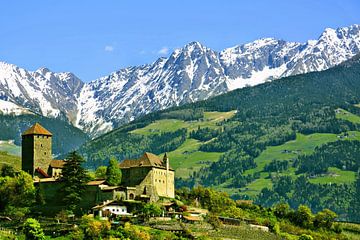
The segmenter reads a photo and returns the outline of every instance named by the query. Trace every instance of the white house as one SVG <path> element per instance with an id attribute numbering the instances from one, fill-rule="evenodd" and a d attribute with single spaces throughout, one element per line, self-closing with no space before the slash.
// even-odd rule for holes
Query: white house
<path id="1" fill-rule="evenodd" d="M 104 218 L 120 216 L 131 216 L 133 215 L 127 212 L 127 207 L 119 204 L 117 201 L 113 200 L 108 200 L 104 202 L 103 203 L 92 208 L 94 216 L 99 216 L 100 218 Z"/>

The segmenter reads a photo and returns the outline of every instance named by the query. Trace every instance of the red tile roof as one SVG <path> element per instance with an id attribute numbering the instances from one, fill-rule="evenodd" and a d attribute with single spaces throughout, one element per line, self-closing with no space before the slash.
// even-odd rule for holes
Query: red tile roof
<path id="1" fill-rule="evenodd" d="M 39 167 L 35 169 L 37 170 L 36 171 L 42 175 L 43 176 L 47 178 L 51 177 L 44 171 L 44 170 Z"/>
<path id="2" fill-rule="evenodd" d="M 29 135 L 41 135 L 52 136 L 52 133 L 50 132 L 39 124 L 40 123 L 35 123 L 34 125 L 25 131 L 23 132 L 22 136 Z"/>

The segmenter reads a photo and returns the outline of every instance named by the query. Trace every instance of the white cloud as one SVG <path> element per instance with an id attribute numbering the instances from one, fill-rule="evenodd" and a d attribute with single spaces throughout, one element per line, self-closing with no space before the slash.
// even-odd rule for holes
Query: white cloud
<path id="1" fill-rule="evenodd" d="M 105 46 L 104 50 L 107 52 L 111 52 L 114 51 L 114 47 L 110 45 L 106 45 L 108 46 Z"/>
<path id="2" fill-rule="evenodd" d="M 169 50 L 169 48 L 167 47 L 162 47 L 157 53 L 161 55 L 165 55 L 168 54 Z"/>

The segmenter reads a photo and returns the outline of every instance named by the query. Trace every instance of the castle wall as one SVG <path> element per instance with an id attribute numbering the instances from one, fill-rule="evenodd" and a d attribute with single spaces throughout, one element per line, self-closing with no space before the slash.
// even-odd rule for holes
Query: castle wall
<path id="1" fill-rule="evenodd" d="M 154 168 L 152 172 L 153 178 L 153 185 L 154 185 L 159 196 L 164 197 L 174 198 L 175 197 L 174 180 L 174 171 L 163 169 Z"/>

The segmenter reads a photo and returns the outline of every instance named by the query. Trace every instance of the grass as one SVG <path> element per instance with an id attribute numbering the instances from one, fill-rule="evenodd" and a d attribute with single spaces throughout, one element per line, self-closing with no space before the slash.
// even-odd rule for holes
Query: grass
<path id="1" fill-rule="evenodd" d="M 200 141 L 193 139 L 187 139 L 181 146 L 174 151 L 168 153 L 171 162 L 171 166 L 175 169 L 177 177 L 187 178 L 194 171 L 198 171 L 201 167 L 208 166 L 212 162 L 218 161 L 218 160 L 222 153 L 214 152 L 203 152 L 198 150 L 201 145 Z"/>
<path id="2" fill-rule="evenodd" d="M 257 166 L 256 168 L 246 171 L 245 174 L 252 174 L 256 172 L 260 172 L 264 170 L 265 165 L 270 163 L 273 160 L 291 160 L 302 154 L 310 154 L 314 151 L 315 147 L 322 145 L 326 143 L 335 141 L 338 139 L 336 134 L 320 133 L 314 133 L 316 134 L 305 135 L 301 134 L 297 134 L 296 139 L 285 143 L 281 145 L 268 147 L 255 159 Z"/>
<path id="3" fill-rule="evenodd" d="M 156 134 L 163 132 L 168 132 L 175 131 L 182 128 L 186 128 L 189 132 L 198 128 L 198 126 L 203 127 L 207 127 L 215 129 L 218 128 L 217 123 L 230 118 L 233 117 L 236 111 L 232 111 L 228 112 L 204 112 L 204 118 L 200 120 L 194 121 L 186 121 L 175 119 L 168 119 L 158 120 L 150 124 L 143 128 L 136 129 L 130 132 L 132 133 L 145 135 Z"/>
<path id="4" fill-rule="evenodd" d="M 347 184 L 355 182 L 356 176 L 355 172 L 351 171 L 345 171 L 334 167 L 330 167 L 327 174 L 323 176 L 320 176 L 315 178 L 311 178 L 310 181 L 311 183 L 326 184 L 332 183 L 341 184 Z"/>
<path id="5" fill-rule="evenodd" d="M 245 187 L 241 189 L 241 194 L 245 194 L 254 197 L 265 187 L 271 187 L 271 181 L 268 177 L 268 173 L 263 172 L 265 165 L 270 163 L 273 160 L 286 160 L 291 161 L 302 154 L 311 154 L 317 146 L 320 146 L 327 143 L 339 140 L 360 140 L 360 132 L 354 131 L 350 131 L 348 137 L 340 137 L 345 135 L 339 135 L 327 133 L 317 133 L 308 135 L 298 134 L 297 135 L 295 140 L 289 141 L 281 145 L 268 147 L 255 159 L 257 166 L 256 168 L 245 171 L 244 174 L 252 174 L 256 172 L 260 172 L 260 178 L 252 182 Z M 350 171 L 344 171 L 334 168 L 329 168 L 329 174 L 327 175 L 311 179 L 311 182 L 324 184 L 327 183 L 349 183 L 355 181 L 355 173 Z M 295 179 L 295 168 L 290 168 L 282 174 L 291 176 Z M 234 189 L 220 189 L 227 192 L 230 194 L 236 190 Z"/>
<path id="6" fill-rule="evenodd" d="M 8 152 L 10 155 L 21 156 L 21 147 L 16 145 L 11 141 L 4 141 L 0 140 L 0 151 L 4 152 Z"/>
<path id="7" fill-rule="evenodd" d="M 194 139 L 188 138 L 180 147 L 173 151 L 168 153 L 171 162 L 171 166 L 176 170 L 176 176 L 179 177 L 185 178 L 189 177 L 192 172 L 197 171 L 203 167 L 207 166 L 213 162 L 218 161 L 222 153 L 216 152 L 205 152 L 199 151 L 199 147 L 204 143 Z M 204 118 L 197 121 L 186 121 L 175 119 L 165 119 L 156 121 L 142 128 L 133 130 L 131 133 L 136 134 L 148 135 L 174 131 L 185 127 L 189 132 L 198 128 L 199 127 L 208 127 L 214 129 L 220 128 L 217 123 L 230 118 L 233 117 L 236 111 L 231 111 L 229 112 L 204 112 Z"/>
<path id="8" fill-rule="evenodd" d="M 354 114 L 347 111 L 343 109 L 340 109 L 340 108 L 336 110 L 336 117 L 339 119 L 341 119 L 355 123 L 360 123 L 360 116 Z M 356 105 L 356 106 L 360 106 L 360 105 Z"/>
<path id="9" fill-rule="evenodd" d="M 6 152 L 1 151 L 0 154 L 0 168 L 3 165 L 7 164 L 12 166 L 16 169 L 20 170 L 21 168 L 21 158 L 19 156 L 11 155 Z"/>

